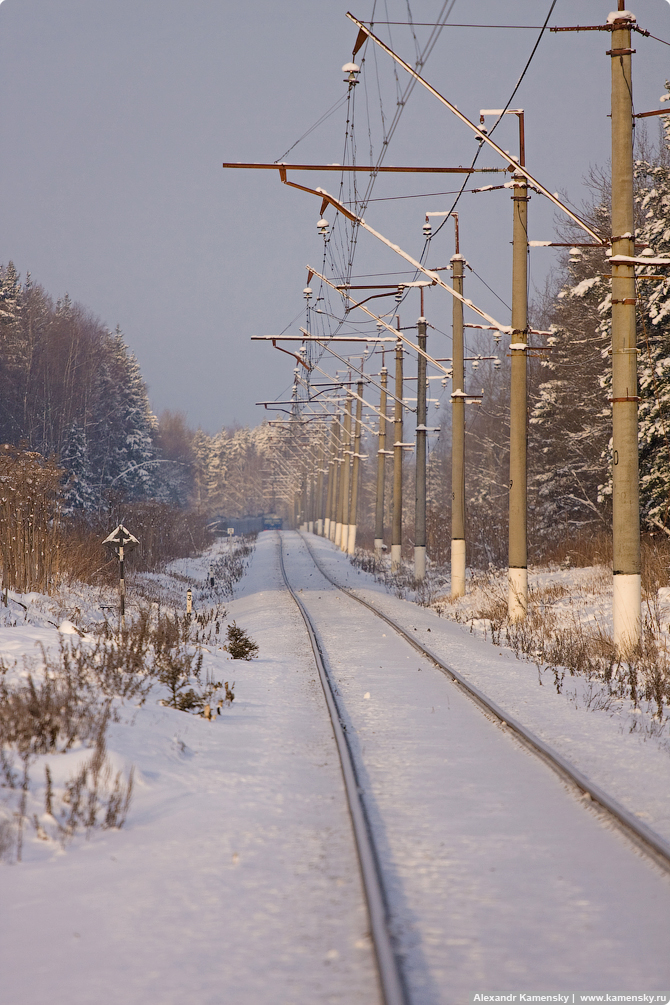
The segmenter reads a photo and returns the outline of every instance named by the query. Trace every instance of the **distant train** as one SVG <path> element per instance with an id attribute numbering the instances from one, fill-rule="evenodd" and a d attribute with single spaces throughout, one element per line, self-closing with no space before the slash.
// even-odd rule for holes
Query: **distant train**
<path id="1" fill-rule="evenodd" d="M 263 530 L 270 530 L 275 529 L 279 530 L 282 529 L 283 522 L 281 517 L 276 514 L 266 514 L 263 518 Z"/>
<path id="2" fill-rule="evenodd" d="M 231 531 L 236 536 L 256 533 L 268 529 L 282 529 L 283 524 L 282 517 L 273 513 L 242 517 L 215 516 L 209 525 L 210 529 L 217 533 L 225 536 Z"/>

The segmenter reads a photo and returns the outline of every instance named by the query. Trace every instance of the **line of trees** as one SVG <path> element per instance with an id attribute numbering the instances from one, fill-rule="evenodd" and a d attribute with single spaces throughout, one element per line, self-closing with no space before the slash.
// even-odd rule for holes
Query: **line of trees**
<path id="1" fill-rule="evenodd" d="M 112 488 L 129 498 L 144 498 L 158 493 L 155 436 L 157 427 L 137 361 L 129 351 L 119 328 L 112 332 L 84 308 L 66 297 L 56 302 L 28 275 L 22 284 L 12 261 L 0 270 L 0 442 L 21 445 L 46 457 L 54 456 L 69 473 L 64 511 L 97 509 Z"/>
<path id="2" fill-rule="evenodd" d="M 213 436 L 190 429 L 183 413 L 167 411 L 159 419 L 153 414 L 138 362 L 128 348 L 119 327 L 111 331 L 87 309 L 65 297 L 55 300 L 28 275 L 23 283 L 11 261 L 0 269 L 0 441 L 55 460 L 65 472 L 63 514 L 98 513 L 119 501 L 153 500 L 181 508 L 191 507 L 203 513 L 242 516 L 260 512 L 264 507 L 262 472 L 271 438 L 268 424 L 252 429 L 223 430 Z"/>

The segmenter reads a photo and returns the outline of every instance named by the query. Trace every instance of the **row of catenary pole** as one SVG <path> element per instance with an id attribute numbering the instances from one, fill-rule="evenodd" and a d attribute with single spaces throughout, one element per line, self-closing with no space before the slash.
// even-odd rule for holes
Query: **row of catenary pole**
<path id="1" fill-rule="evenodd" d="M 384 548 L 386 457 L 393 456 L 391 539 L 391 569 L 396 572 L 401 566 L 403 495 L 403 450 L 415 448 L 414 578 L 421 583 L 426 572 L 426 496 L 427 474 L 427 399 L 428 383 L 426 371 L 427 321 L 422 315 L 417 324 L 419 353 L 417 360 L 416 439 L 411 443 L 403 441 L 404 411 L 404 346 L 399 340 L 395 349 L 394 413 L 392 418 L 387 415 L 388 370 L 384 364 L 381 368 L 375 504 L 375 552 L 380 558 Z M 348 391 L 344 409 L 333 416 L 328 446 L 322 438 L 314 471 L 303 480 L 302 490 L 294 500 L 294 522 L 302 529 L 328 538 L 349 555 L 355 553 L 357 537 L 364 379 L 360 377 L 355 393 Z M 452 416 L 452 596 L 465 594 L 465 487 L 464 467 L 465 423 L 463 303 L 455 299 L 453 303 Z M 457 253 L 451 260 L 455 288 L 462 294 L 464 257 Z M 387 425 L 392 426 L 392 449 L 387 449 Z"/>
<path id="2" fill-rule="evenodd" d="M 633 186 L 631 31 L 636 19 L 619 1 L 619 10 L 609 15 L 604 29 L 611 30 L 612 104 L 612 238 L 612 395 L 613 431 L 612 450 L 613 510 L 613 626 L 615 643 L 621 651 L 639 642 L 641 631 L 641 584 L 637 420 L 637 381 L 635 297 L 635 238 Z M 527 218 L 528 184 L 526 170 L 515 172 L 512 193 L 514 219 L 511 345 L 509 523 L 509 613 L 513 621 L 526 615 L 528 592 L 527 549 L 527 257 L 528 253 Z M 329 464 L 327 499 L 323 516 L 305 519 L 306 507 L 302 506 L 302 526 L 325 534 L 346 551 L 355 549 L 360 451 L 360 414 L 362 396 L 359 392 L 355 419 L 352 415 L 353 395 L 349 395 L 343 421 L 335 417 L 331 438 L 334 463 Z M 462 595 L 465 585 L 464 393 L 462 381 L 462 301 L 454 296 L 454 331 L 452 416 L 452 596 Z M 418 581 L 425 576 L 425 462 L 426 458 L 425 393 L 425 318 L 419 319 L 419 378 L 417 384 L 415 574 Z M 394 455 L 394 496 L 391 561 L 397 569 L 400 564 L 402 501 L 402 392 L 396 395 Z M 462 270 L 456 256 L 452 261 L 454 292 L 462 292 Z M 412 263 L 412 259 L 360 220 L 360 224 Z M 396 351 L 396 379 L 402 387 L 402 346 Z M 361 22 L 356 21 L 362 34 L 368 35 L 399 61 Z M 380 427 L 380 468 L 386 454 Z M 314 191 L 333 205 L 337 202 L 321 189 Z M 380 549 L 381 531 L 377 521 L 375 545 Z M 383 513 L 378 486 L 376 514 Z M 485 142 L 490 142 L 481 130 L 470 124 Z M 597 239 L 596 234 L 569 212 Z M 431 89 L 443 103 L 455 108 Z M 433 275 L 414 262 L 425 275 Z"/>

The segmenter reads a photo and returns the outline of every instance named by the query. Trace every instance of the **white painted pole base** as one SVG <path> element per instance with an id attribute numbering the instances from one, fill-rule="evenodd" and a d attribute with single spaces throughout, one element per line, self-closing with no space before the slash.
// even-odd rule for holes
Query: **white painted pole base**
<path id="1" fill-rule="evenodd" d="M 329 539 L 333 542 L 335 541 L 336 529 L 336 522 L 333 520 L 331 520 L 329 530 Z"/>
<path id="2" fill-rule="evenodd" d="M 401 556 L 401 545 L 391 545 L 391 567 L 392 571 L 399 571 L 402 565 Z"/>
<path id="3" fill-rule="evenodd" d="M 383 554 L 383 539 L 374 539 L 374 549 L 376 559 L 381 559 Z"/>
<path id="4" fill-rule="evenodd" d="M 334 542 L 337 547 L 339 547 L 341 543 L 342 528 L 342 524 L 340 522 L 336 522 Z"/>
<path id="5" fill-rule="evenodd" d="M 622 654 L 633 648 L 640 642 L 641 632 L 641 576 L 633 574 L 614 574 L 613 579 L 613 635 L 616 648 Z"/>
<path id="6" fill-rule="evenodd" d="M 465 595 L 466 591 L 466 542 L 462 539 L 452 539 L 451 544 L 451 598 L 455 599 Z"/>
<path id="7" fill-rule="evenodd" d="M 351 555 L 355 553 L 356 539 L 357 525 L 348 525 L 348 534 L 347 553 Z"/>
<path id="8" fill-rule="evenodd" d="M 326 538 L 330 539 L 330 518 L 326 517 L 324 521 L 323 536 Z"/>
<path id="9" fill-rule="evenodd" d="M 528 574 L 527 569 L 515 568 L 509 568 L 508 573 L 508 582 L 509 586 L 508 601 L 508 612 L 511 622 L 520 621 L 525 619 L 527 613 L 528 597 Z"/>
<path id="10" fill-rule="evenodd" d="M 314 523 L 313 521 L 309 521 L 308 526 L 308 532 L 312 534 L 314 533 Z"/>
<path id="11" fill-rule="evenodd" d="M 414 575 L 416 581 L 425 581 L 426 565 L 426 548 L 422 546 L 418 546 L 414 548 Z"/>
<path id="12" fill-rule="evenodd" d="M 316 525 L 316 532 L 317 536 L 323 536 L 323 521 L 321 518 L 317 520 Z"/>

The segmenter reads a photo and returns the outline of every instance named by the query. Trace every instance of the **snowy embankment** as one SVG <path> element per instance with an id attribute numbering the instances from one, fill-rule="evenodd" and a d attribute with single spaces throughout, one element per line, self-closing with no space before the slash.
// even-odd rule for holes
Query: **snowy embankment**
<path id="1" fill-rule="evenodd" d="M 28 816 L 35 814 L 43 835 L 29 822 L 25 824 L 21 864 L 1 865 L 0 962 L 2 1002 L 8 1005 L 53 1005 L 207 1003 L 375 1002 L 376 990 L 374 967 L 337 756 L 302 621 L 278 576 L 275 535 L 262 535 L 247 574 L 226 606 L 226 620 L 244 627 L 261 648 L 257 661 L 233 661 L 218 645 L 205 646 L 205 666 L 217 679 L 235 681 L 235 701 L 212 721 L 157 704 L 164 691 L 156 686 L 143 706 L 120 705 L 120 721 L 109 726 L 106 746 L 115 771 L 135 768 L 134 790 L 125 827 L 78 834 L 64 846 L 56 839 L 44 805 L 44 763 L 49 762 L 55 790 L 92 755 L 89 748 L 40 757 L 32 764 Z M 0 654 L 22 675 L 22 655 L 39 657 L 38 645 L 56 651 L 59 635 L 94 619 L 100 597 L 83 589 L 72 600 L 66 624 L 68 598 L 30 598 L 27 622 L 20 607 L 16 625 L 0 629 Z M 204 583 L 212 555 L 175 564 L 174 576 L 152 577 L 154 591 L 183 597 L 187 580 Z"/>
<path id="2" fill-rule="evenodd" d="M 79 831 L 63 845 L 46 809 L 45 764 L 50 766 L 55 795 L 91 756 L 80 742 L 65 754 L 40 755 L 31 763 L 21 863 L 0 865 L 0 1000 L 8 1005 L 142 1003 L 374 1003 L 377 999 L 374 964 L 337 754 L 304 624 L 280 579 L 277 534 L 261 534 L 251 564 L 226 605 L 224 625 L 236 621 L 260 645 L 260 657 L 250 662 L 231 660 L 219 642 L 224 630 L 199 645 L 206 673 L 235 685 L 235 701 L 212 721 L 158 704 L 167 694 L 157 683 L 142 706 L 127 700 L 107 732 L 107 748 L 113 773 L 135 771 L 135 787 L 124 827 Z M 558 987 L 573 974 L 590 986 L 597 975 L 624 982 L 667 979 L 667 962 L 660 948 L 670 910 L 661 876 L 617 835 L 609 835 L 553 776 L 450 686 L 445 677 L 357 604 L 325 586 L 296 535 L 285 535 L 288 574 L 315 616 L 344 701 L 393 900 L 394 923 L 417 1003 L 466 1001 L 475 982 L 534 980 Z M 429 609 L 395 598 L 323 539 L 305 536 L 325 570 L 424 639 L 432 649 L 666 838 L 670 836 L 668 753 L 657 737 L 629 731 L 624 711 L 596 710 L 539 678 L 536 667 Z M 40 662 L 39 644 L 51 651 L 93 625 L 114 597 L 80 589 L 53 598 L 15 597 L 0 631 L 0 651 L 15 678 L 25 677 L 22 655 Z M 136 581 L 150 601 L 167 600 L 184 608 L 186 586 L 193 587 L 196 612 L 218 600 L 204 585 L 214 552 Z M 20 789 L 0 789 L 0 815 L 16 809 Z"/>
<path id="3" fill-rule="evenodd" d="M 493 646 L 482 625 L 477 631 L 439 616 L 438 610 L 393 597 L 373 576 L 358 569 L 330 542 L 312 535 L 304 535 L 323 569 L 338 583 L 354 590 L 407 630 L 425 634 L 421 641 L 491 698 L 507 712 L 574 764 L 579 770 L 664 838 L 670 841 L 670 746 L 665 728 L 661 728 L 649 709 L 636 707 L 629 701 L 599 701 L 600 689 L 581 676 L 565 677 L 557 688 L 553 673 L 539 670 L 535 664 L 518 658 L 504 645 Z M 597 577 L 598 570 L 575 570 L 556 573 L 556 578 L 577 593 L 575 585 Z M 605 608 L 600 609 L 594 596 L 586 613 L 599 623 L 605 622 Z M 546 585 L 547 573 L 539 580 Z"/>

